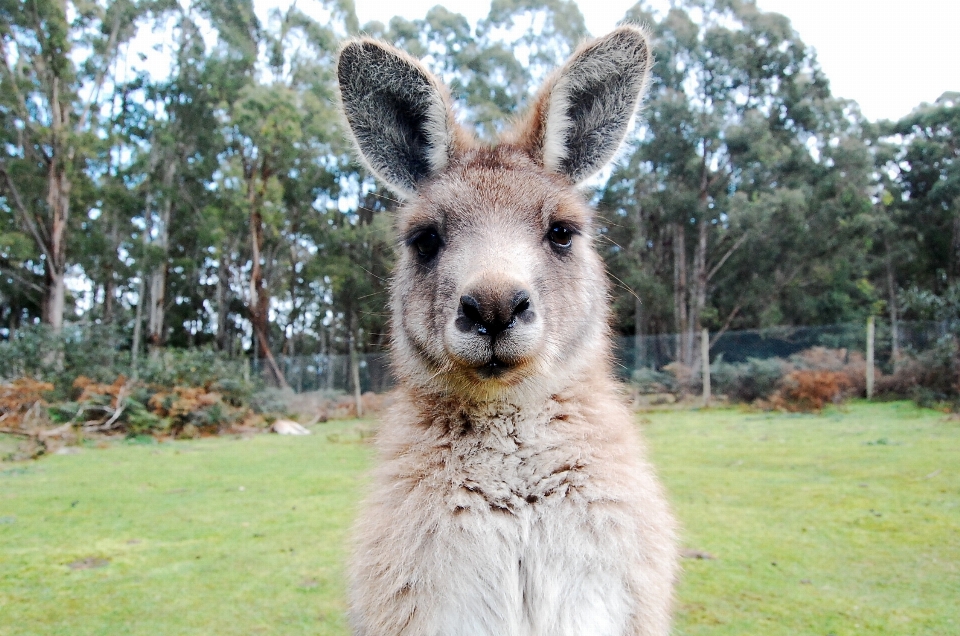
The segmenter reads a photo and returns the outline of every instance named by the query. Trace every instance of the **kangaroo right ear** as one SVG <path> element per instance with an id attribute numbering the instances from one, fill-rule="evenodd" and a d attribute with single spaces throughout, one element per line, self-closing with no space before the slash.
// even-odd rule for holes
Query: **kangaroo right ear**
<path id="1" fill-rule="evenodd" d="M 645 31 L 637 26 L 623 25 L 607 35 L 582 46 L 560 70 L 548 79 L 534 103 L 530 114 L 517 133 L 521 145 L 527 148 L 533 158 L 550 171 L 565 175 L 576 185 L 599 171 L 615 154 L 626 134 L 630 120 L 636 110 L 647 83 L 651 64 L 648 40 Z"/>
<path id="2" fill-rule="evenodd" d="M 398 194 L 406 198 L 414 196 L 419 183 L 443 170 L 449 162 L 455 135 L 455 124 L 445 88 L 419 61 L 387 44 L 371 39 L 364 38 L 348 42 L 339 53 L 338 76 L 343 109 L 357 147 L 367 167 Z"/>

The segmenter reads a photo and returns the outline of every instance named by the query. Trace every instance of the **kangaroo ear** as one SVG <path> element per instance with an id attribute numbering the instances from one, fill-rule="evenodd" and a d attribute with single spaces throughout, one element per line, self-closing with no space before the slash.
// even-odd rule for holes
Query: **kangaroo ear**
<path id="1" fill-rule="evenodd" d="M 529 116 L 518 132 L 518 142 L 527 148 L 531 155 L 547 169 L 567 176 L 574 184 L 579 183 L 596 173 L 612 159 L 624 138 L 630 121 L 645 90 L 651 61 L 646 33 L 638 26 L 624 25 L 605 36 L 582 46 L 561 69 L 549 79 L 539 93 Z"/>
<path id="2" fill-rule="evenodd" d="M 339 53 L 338 76 L 343 110 L 361 157 L 371 171 L 402 197 L 413 197 L 419 183 L 446 168 L 452 150 L 455 124 L 444 87 L 420 62 L 389 45 L 372 39 L 358 39 L 347 43 Z"/>

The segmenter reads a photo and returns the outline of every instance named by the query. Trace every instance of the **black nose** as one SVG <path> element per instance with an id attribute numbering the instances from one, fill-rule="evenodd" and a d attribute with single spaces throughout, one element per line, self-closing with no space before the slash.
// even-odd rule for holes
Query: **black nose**
<path id="1" fill-rule="evenodd" d="M 504 293 L 493 290 L 477 290 L 461 296 L 460 303 L 463 320 L 458 319 L 457 324 L 462 331 L 469 331 L 476 329 L 479 334 L 494 336 L 503 331 L 512 328 L 519 317 L 530 309 L 530 294 L 525 290 L 518 290 L 514 289 Z"/>

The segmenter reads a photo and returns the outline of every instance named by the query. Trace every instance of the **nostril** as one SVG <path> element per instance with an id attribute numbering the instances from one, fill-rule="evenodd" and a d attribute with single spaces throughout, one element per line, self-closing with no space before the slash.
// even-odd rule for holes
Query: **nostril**
<path id="1" fill-rule="evenodd" d="M 529 293 L 523 290 L 516 293 L 513 299 L 511 315 L 515 317 L 522 313 L 530 308 L 530 300 Z"/>
<path id="2" fill-rule="evenodd" d="M 460 301 L 462 310 L 465 316 L 476 324 L 478 325 L 482 325 L 484 321 L 483 320 L 479 303 L 475 298 L 469 295 L 462 295 Z"/>

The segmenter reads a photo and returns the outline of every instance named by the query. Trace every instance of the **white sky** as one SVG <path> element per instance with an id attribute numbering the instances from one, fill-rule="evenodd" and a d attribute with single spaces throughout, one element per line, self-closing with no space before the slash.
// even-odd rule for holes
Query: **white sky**
<path id="1" fill-rule="evenodd" d="M 898 119 L 922 102 L 931 102 L 948 90 L 960 92 L 960 0 L 757 0 L 761 10 L 778 12 L 788 16 L 803 40 L 817 49 L 819 62 L 830 80 L 835 95 L 856 100 L 868 119 Z M 404 0 L 400 2 L 383 0 L 354 0 L 361 24 L 374 20 L 385 22 L 397 14 L 409 19 L 422 18 L 430 7 L 439 4 L 464 15 L 474 23 L 488 13 L 490 0 Z M 636 0 L 578 0 L 590 32 L 599 35 L 613 28 Z M 668 0 L 654 0 L 651 4 L 658 7 L 668 7 Z M 259 0 L 258 5 L 287 3 L 274 0 Z"/>

